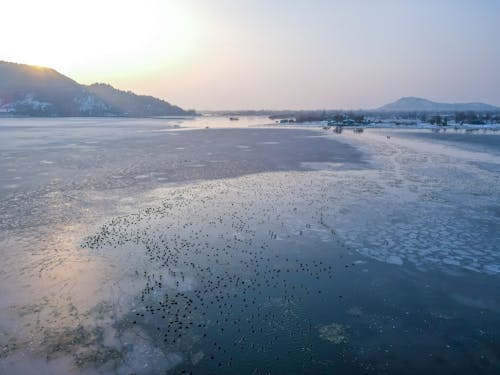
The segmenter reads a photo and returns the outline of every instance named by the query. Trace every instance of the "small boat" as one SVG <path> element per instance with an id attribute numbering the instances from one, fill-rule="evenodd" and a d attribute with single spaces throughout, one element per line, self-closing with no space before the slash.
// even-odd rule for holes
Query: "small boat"
<path id="1" fill-rule="evenodd" d="M 232 121 L 237 121 L 240 119 L 237 117 L 229 117 L 229 120 Z"/>

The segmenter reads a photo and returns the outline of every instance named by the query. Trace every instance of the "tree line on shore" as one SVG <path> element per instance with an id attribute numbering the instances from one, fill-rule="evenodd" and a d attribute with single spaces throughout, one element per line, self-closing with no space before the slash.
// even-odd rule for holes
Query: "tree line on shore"
<path id="1" fill-rule="evenodd" d="M 500 112 L 481 112 L 473 111 L 448 113 L 416 112 L 392 112 L 370 111 L 332 111 L 324 110 L 322 111 L 293 111 L 285 113 L 282 112 L 269 115 L 270 119 L 286 122 L 295 122 L 299 123 L 314 122 L 326 122 L 337 125 L 360 125 L 388 120 L 411 122 L 417 122 L 430 123 L 436 125 L 445 126 L 451 123 L 458 124 L 485 125 L 484 124 L 500 124 Z"/>

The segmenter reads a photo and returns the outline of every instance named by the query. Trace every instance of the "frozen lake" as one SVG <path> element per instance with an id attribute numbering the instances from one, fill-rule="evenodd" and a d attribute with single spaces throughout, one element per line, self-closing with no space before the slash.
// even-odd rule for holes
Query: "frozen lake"
<path id="1" fill-rule="evenodd" d="M 218 373 L 233 374 L 430 373 L 497 374 L 500 370 L 500 282 L 500 133 L 436 133 L 421 130 L 371 129 L 357 135 L 348 129 L 340 134 L 314 127 L 277 127 L 264 118 L 243 118 L 235 124 L 223 117 L 187 119 L 0 119 L 0 338 L 0 374 L 197 374 Z"/>

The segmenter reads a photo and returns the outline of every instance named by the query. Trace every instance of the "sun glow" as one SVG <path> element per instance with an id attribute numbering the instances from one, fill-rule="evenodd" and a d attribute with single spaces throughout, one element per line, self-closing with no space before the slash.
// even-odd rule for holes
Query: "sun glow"
<path id="1" fill-rule="evenodd" d="M 0 27 L 2 42 L 0 49 L 0 60 L 4 60 L 52 67 L 64 73 L 71 74 L 80 81 L 92 81 L 101 76 L 107 79 L 119 78 L 130 74 L 139 75 L 162 69 L 177 69 L 194 51 L 197 30 L 193 21 L 193 14 L 179 1 L 156 1 L 152 0 L 140 1 L 101 1 L 97 0 L 79 1 L 21 1 L 9 1 L 2 5 L 2 21 Z"/>

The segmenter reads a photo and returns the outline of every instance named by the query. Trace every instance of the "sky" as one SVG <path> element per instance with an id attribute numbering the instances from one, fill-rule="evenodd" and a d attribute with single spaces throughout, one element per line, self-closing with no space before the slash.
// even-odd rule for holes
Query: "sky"
<path id="1" fill-rule="evenodd" d="M 16 0 L 1 2 L 0 42 L 0 60 L 51 67 L 81 83 L 107 82 L 118 88 L 158 97 L 183 107 L 201 110 L 252 109 L 347 109 L 374 108 L 404 96 L 417 96 L 444 102 L 461 102 L 480 101 L 500 106 L 500 0 L 175 0 Z"/>

